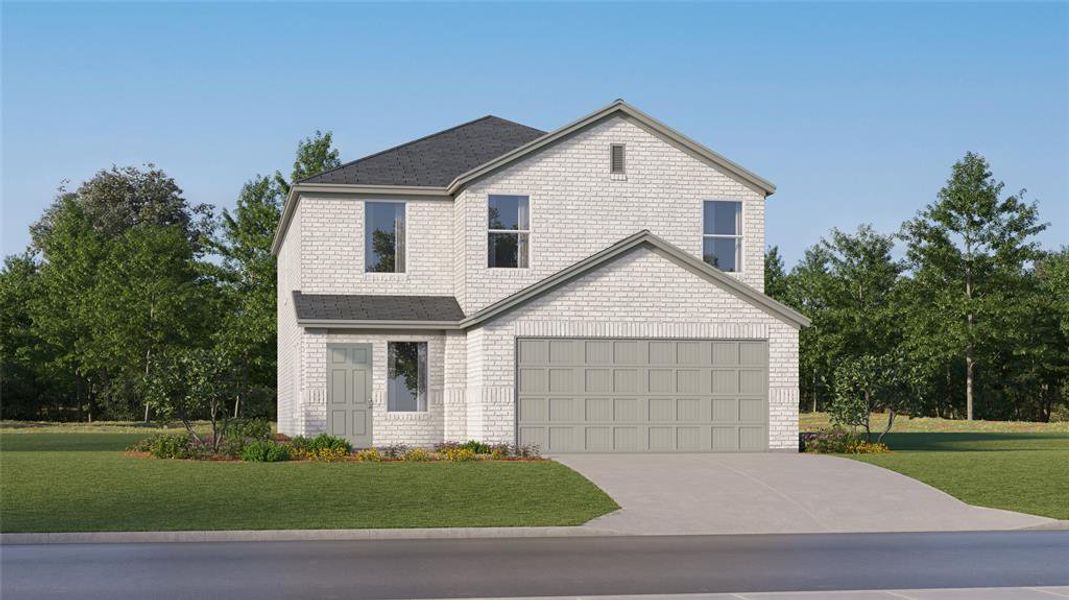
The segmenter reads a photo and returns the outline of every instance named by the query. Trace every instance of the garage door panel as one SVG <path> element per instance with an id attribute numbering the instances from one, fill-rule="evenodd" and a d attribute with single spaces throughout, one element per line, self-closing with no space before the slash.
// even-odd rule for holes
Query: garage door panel
<path id="1" fill-rule="evenodd" d="M 571 340 L 549 340 L 548 357 L 548 362 L 552 365 L 572 365 L 581 360 L 576 356 L 576 352 L 579 342 Z"/>
<path id="2" fill-rule="evenodd" d="M 590 422 L 609 422 L 613 420 L 613 400 L 610 398 L 586 398 L 584 401 L 585 415 L 585 421 Z"/>
<path id="3" fill-rule="evenodd" d="M 612 372 L 608 369 L 587 369 L 585 372 L 585 382 L 584 391 L 588 393 L 610 393 L 612 390 Z"/>
<path id="4" fill-rule="evenodd" d="M 763 342 L 739 342 L 739 364 L 746 365 L 764 366 L 767 362 L 767 344 Z"/>
<path id="5" fill-rule="evenodd" d="M 582 420 L 582 418 L 576 412 L 574 404 L 576 400 L 569 398 L 558 398 L 554 397 L 549 399 L 549 422 L 569 423 Z"/>
<path id="6" fill-rule="evenodd" d="M 613 363 L 613 346 L 611 341 L 587 341 L 585 344 L 585 359 L 587 364 L 596 365 L 607 365 Z"/>
<path id="7" fill-rule="evenodd" d="M 537 340 L 523 339 L 518 342 L 517 352 L 519 364 L 532 365 L 543 365 L 548 363 L 548 342 L 543 340 Z"/>
<path id="8" fill-rule="evenodd" d="M 765 421 L 765 404 L 763 400 L 759 398 L 742 398 L 738 400 L 738 421 L 749 423 L 760 423 Z"/>
<path id="9" fill-rule="evenodd" d="M 637 341 L 615 341 L 613 344 L 613 362 L 618 365 L 637 365 L 643 363 L 640 352 L 640 343 Z"/>
<path id="10" fill-rule="evenodd" d="M 689 422 L 697 422 L 702 420 L 702 412 L 701 410 L 702 400 L 696 398 L 676 399 L 676 416 L 675 420 L 686 423 Z"/>
<path id="11" fill-rule="evenodd" d="M 552 393 L 574 393 L 576 390 L 574 379 L 574 373 L 572 369 L 552 368 L 548 370 L 548 391 Z"/>
<path id="12" fill-rule="evenodd" d="M 548 377 L 546 369 L 538 368 L 520 368 L 518 375 L 519 380 L 518 385 L 520 393 L 543 393 L 548 391 Z"/>
<path id="13" fill-rule="evenodd" d="M 708 392 L 707 379 L 703 377 L 705 371 L 696 369 L 681 369 L 676 372 L 676 387 L 675 392 L 681 394 L 700 394 Z"/>
<path id="14" fill-rule="evenodd" d="M 637 381 L 638 383 L 638 374 L 637 370 L 631 369 L 615 369 L 613 372 L 613 391 L 617 393 L 633 394 L 638 392 Z"/>
<path id="15" fill-rule="evenodd" d="M 635 427 L 615 427 L 613 430 L 613 451 L 632 452 L 645 449 L 640 447 L 638 443 L 639 437 L 639 428 Z"/>
<path id="16" fill-rule="evenodd" d="M 649 369 L 648 374 L 648 390 L 651 394 L 666 393 L 675 393 L 674 380 L 674 372 L 670 369 Z"/>
<path id="17" fill-rule="evenodd" d="M 734 423 L 739 421 L 738 400 L 734 398 L 716 398 L 711 400 L 711 421 L 719 423 Z"/>
<path id="18" fill-rule="evenodd" d="M 579 450 L 582 448 L 575 448 L 573 437 L 574 427 L 548 427 L 548 450 L 555 452 L 563 452 Z"/>
<path id="19" fill-rule="evenodd" d="M 739 393 L 745 395 L 760 394 L 764 393 L 767 376 L 765 371 L 761 370 L 739 370 Z"/>
<path id="20" fill-rule="evenodd" d="M 520 396 L 519 400 L 518 409 L 518 417 L 520 422 L 534 423 L 543 422 L 548 420 L 548 414 L 546 408 L 546 399 Z"/>
<path id="21" fill-rule="evenodd" d="M 763 427 L 739 427 L 739 449 L 744 450 L 763 450 L 766 446 L 766 429 Z"/>
<path id="22" fill-rule="evenodd" d="M 613 430 L 609 427 L 587 427 L 585 431 L 586 439 L 586 445 L 585 450 L 593 452 L 607 452 L 614 449 L 613 440 Z"/>
<path id="23" fill-rule="evenodd" d="M 714 341 L 712 344 L 712 364 L 720 366 L 734 366 L 738 364 L 739 349 L 738 342 L 722 342 Z"/>
<path id="24" fill-rule="evenodd" d="M 725 395 L 738 393 L 739 383 L 739 376 L 738 371 L 733 369 L 726 370 L 715 369 L 711 371 L 711 392 L 714 394 L 720 394 Z"/>
<path id="25" fill-rule="evenodd" d="M 767 449 L 768 427 L 767 391 L 768 387 L 767 348 L 766 342 L 725 340 L 527 339 L 518 341 L 518 380 L 517 436 L 521 443 L 535 444 L 548 452 L 660 452 L 759 451 Z"/>
<path id="26" fill-rule="evenodd" d="M 546 437 L 546 431 L 544 427 L 532 426 L 521 426 L 518 430 L 518 443 L 522 445 L 532 446 L 537 446 L 543 449 L 548 449 Z"/>
<path id="27" fill-rule="evenodd" d="M 711 449 L 715 451 L 731 451 L 738 449 L 738 442 L 737 427 L 733 426 L 723 426 L 711 427 Z"/>
<path id="28" fill-rule="evenodd" d="M 647 420 L 654 423 L 670 422 L 674 420 L 675 410 L 674 400 L 670 398 L 649 398 L 648 403 Z"/>
<path id="29" fill-rule="evenodd" d="M 613 400 L 613 421 L 619 423 L 639 422 L 639 403 L 637 398 L 617 398 Z"/>

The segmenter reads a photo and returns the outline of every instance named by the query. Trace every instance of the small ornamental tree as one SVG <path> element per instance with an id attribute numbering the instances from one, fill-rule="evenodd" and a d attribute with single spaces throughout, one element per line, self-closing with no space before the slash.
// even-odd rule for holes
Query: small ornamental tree
<path id="1" fill-rule="evenodd" d="M 227 353 L 214 349 L 178 349 L 157 357 L 150 372 L 147 401 L 161 420 L 179 420 L 186 428 L 189 434 L 199 443 L 205 442 L 194 430 L 192 422 L 199 418 L 207 418 L 211 425 L 211 437 L 209 441 L 214 452 L 218 451 L 223 432 L 227 430 L 231 418 L 227 407 L 235 391 L 236 370 L 233 362 Z"/>
<path id="2" fill-rule="evenodd" d="M 833 424 L 865 429 L 867 439 L 872 440 L 870 416 L 873 412 L 884 411 L 887 415 L 887 422 L 875 441 L 880 442 L 892 428 L 897 415 L 908 412 L 914 407 L 922 404 L 920 381 L 921 377 L 904 352 L 898 350 L 880 356 L 864 355 L 843 361 L 836 370 L 834 398 L 829 410 Z"/>

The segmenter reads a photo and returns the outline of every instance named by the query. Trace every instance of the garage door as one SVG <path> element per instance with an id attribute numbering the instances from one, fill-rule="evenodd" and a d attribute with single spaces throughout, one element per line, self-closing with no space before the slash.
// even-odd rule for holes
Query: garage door
<path id="1" fill-rule="evenodd" d="M 521 444 L 536 444 L 545 452 L 703 452 L 762 451 L 768 448 L 768 353 L 766 341 L 623 339 L 519 339 L 517 343 L 517 438 Z"/>

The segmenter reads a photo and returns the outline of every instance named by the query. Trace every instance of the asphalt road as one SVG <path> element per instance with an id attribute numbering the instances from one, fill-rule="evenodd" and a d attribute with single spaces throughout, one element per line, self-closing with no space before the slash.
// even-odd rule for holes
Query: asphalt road
<path id="1" fill-rule="evenodd" d="M 816 590 L 1069 585 L 1069 531 L 1022 532 L 636 537 L 324 542 L 12 545 L 0 547 L 0 592 L 5 600 L 64 598 L 225 598 L 229 600 L 284 598 L 436 598 Z"/>

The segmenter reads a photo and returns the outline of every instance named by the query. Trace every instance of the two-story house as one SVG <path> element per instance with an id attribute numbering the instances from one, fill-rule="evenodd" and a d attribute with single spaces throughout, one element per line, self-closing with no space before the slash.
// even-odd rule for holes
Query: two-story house
<path id="1" fill-rule="evenodd" d="M 468 439 L 538 445 L 545 452 L 669 452 L 797 450 L 798 333 L 807 318 L 763 294 L 764 207 L 774 185 L 625 103 L 618 101 L 549 133 L 490 115 L 346 164 L 297 183 L 288 198 L 273 248 L 278 257 L 278 427 L 285 434 L 334 433 L 360 446 L 395 444 L 421 445 Z"/>

